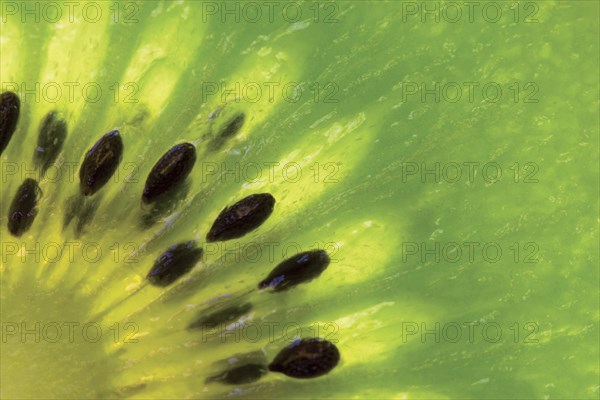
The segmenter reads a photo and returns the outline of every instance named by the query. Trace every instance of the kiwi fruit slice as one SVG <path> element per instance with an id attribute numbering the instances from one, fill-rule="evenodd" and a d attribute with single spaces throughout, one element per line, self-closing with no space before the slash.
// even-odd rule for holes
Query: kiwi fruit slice
<path id="1" fill-rule="evenodd" d="M 598 38 L 598 2 L 488 2 L 472 6 L 449 2 L 189 2 L 152 0 L 124 2 L 0 2 L 0 255 L 0 396 L 4 399 L 105 399 L 323 398 L 448 399 L 598 398 Z M 302 263 L 302 253 L 326 252 L 329 263 Z"/>

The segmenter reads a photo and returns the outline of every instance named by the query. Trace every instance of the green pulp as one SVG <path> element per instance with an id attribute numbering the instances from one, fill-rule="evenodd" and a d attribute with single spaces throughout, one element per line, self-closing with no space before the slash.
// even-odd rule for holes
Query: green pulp
<path id="1" fill-rule="evenodd" d="M 3 89 L 21 94 L 20 124 L 2 158 L 1 237 L 2 398 L 339 398 L 475 398 L 480 399 L 599 398 L 598 144 L 599 3 L 591 1 L 483 2 L 471 11 L 463 4 L 460 18 L 447 2 L 297 2 L 302 16 L 276 5 L 272 20 L 264 3 L 261 18 L 240 8 L 236 17 L 222 14 L 223 2 L 99 2 L 103 15 L 95 22 L 87 21 L 78 10 L 71 22 L 65 6 L 58 22 L 25 18 L 4 6 L 0 36 L 0 76 Z M 272 373 L 254 384 L 232 388 L 203 382 L 215 372 L 214 362 L 238 354 L 262 350 L 270 361 L 288 341 L 279 328 L 274 337 L 206 342 L 185 328 L 203 305 L 222 294 L 237 295 L 254 288 L 283 257 L 284 247 L 292 243 L 303 249 L 325 247 L 334 261 L 318 279 L 283 294 L 251 292 L 244 297 L 255 305 L 251 320 L 301 326 L 303 335 L 334 338 L 343 358 L 339 366 L 325 377 L 303 382 Z M 242 245 L 272 243 L 273 257 L 253 246 L 244 254 L 207 252 L 201 267 L 167 290 L 143 285 L 145 273 L 165 247 L 183 240 L 203 239 L 221 209 L 248 194 L 270 191 L 277 200 L 275 212 L 263 227 L 235 243 Z M 63 178 L 42 180 L 43 198 L 33 227 L 22 238 L 11 237 L 5 225 L 10 202 L 32 161 L 40 119 L 54 108 L 65 114 L 70 129 L 61 158 Z M 69 175 L 65 162 L 77 163 L 100 135 L 119 127 L 126 149 L 119 176 L 102 189 L 96 214 L 81 236 L 62 226 L 65 203 L 78 192 L 78 175 Z M 172 144 L 189 140 L 198 146 L 199 161 L 191 175 L 190 191 L 172 216 L 145 230 L 140 225 L 142 187 L 153 164 Z M 36 323 L 94 322 L 104 327 L 101 339 L 92 343 L 77 330 L 73 343 L 63 338 L 57 343 L 8 331 L 23 322 L 33 331 Z M 100 258 L 76 251 L 73 257 L 27 254 L 21 250 L 67 243 L 94 243 L 104 251 Z M 238 111 L 248 115 L 240 134 L 213 153 L 204 141 Z M 439 20 L 422 10 L 437 5 Z M 69 97 L 69 82 L 79 82 Z M 37 95 L 25 94 L 38 83 Z M 221 115 L 210 115 L 226 102 Z"/>

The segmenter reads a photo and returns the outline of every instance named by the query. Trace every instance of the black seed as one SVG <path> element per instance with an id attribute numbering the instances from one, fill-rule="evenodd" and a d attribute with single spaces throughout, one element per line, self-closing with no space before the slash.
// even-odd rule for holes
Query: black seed
<path id="1" fill-rule="evenodd" d="M 65 120 L 59 117 L 57 111 L 51 111 L 46 115 L 41 124 L 38 137 L 37 147 L 34 155 L 34 159 L 36 166 L 40 167 L 43 175 L 56 159 L 62 149 L 65 140 L 67 135 L 67 124 Z"/>
<path id="2" fill-rule="evenodd" d="M 123 151 L 123 145 L 121 137 L 118 131 L 114 130 L 105 134 L 93 147 L 88 150 L 80 169 L 80 187 L 81 193 L 85 196 L 90 196 L 94 194 L 108 182 L 116 170 L 121 160 Z"/>
<path id="3" fill-rule="evenodd" d="M 218 133 L 215 138 L 211 141 L 210 145 L 210 149 L 214 151 L 222 147 L 225 142 L 230 138 L 236 135 L 239 131 L 243 125 L 245 121 L 245 114 L 241 113 L 234 116 Z"/>
<path id="4" fill-rule="evenodd" d="M 145 203 L 151 203 L 171 190 L 185 180 L 191 171 L 196 161 L 196 151 L 194 146 L 190 143 L 182 143 L 173 147 L 162 156 L 154 166 L 148 176 L 145 185 L 142 198 Z"/>
<path id="5" fill-rule="evenodd" d="M 30 228 L 37 214 L 36 206 L 40 196 L 41 196 L 41 190 L 35 180 L 28 177 L 19 187 L 10 207 L 8 218 L 8 230 L 15 236 L 20 236 Z"/>
<path id="6" fill-rule="evenodd" d="M 313 250 L 300 253 L 278 264 L 265 279 L 260 282 L 258 286 L 261 289 L 270 288 L 276 291 L 282 291 L 287 290 L 301 283 L 309 281 L 317 277 L 326 269 L 330 262 L 329 255 L 323 250 Z"/>
<path id="7" fill-rule="evenodd" d="M 2 92 L 0 96 L 0 155 L 8 145 L 11 138 L 16 129 L 19 117 L 20 109 L 20 101 L 18 95 L 12 92 Z"/>
<path id="8" fill-rule="evenodd" d="M 221 325 L 226 325 L 238 319 L 252 310 L 252 304 L 248 303 L 232 306 L 214 312 L 208 315 L 200 317 L 189 325 L 189 329 L 209 329 L 217 327 Z"/>
<path id="9" fill-rule="evenodd" d="M 274 197 L 268 193 L 251 195 L 222 210 L 213 224 L 207 236 L 207 242 L 223 241 L 231 239 L 239 238 L 254 230 L 264 223 L 272 213 L 274 207 L 275 201 Z"/>
<path id="10" fill-rule="evenodd" d="M 269 366 L 270 371 L 282 373 L 290 377 L 297 378 L 315 378 L 329 373 L 338 363 L 340 359 L 340 355 L 339 351 L 335 345 L 329 341 L 317 338 L 311 339 L 302 339 L 297 341 L 280 351 L 273 361 Z"/>
<path id="11" fill-rule="evenodd" d="M 195 246 L 195 241 L 190 241 L 177 244 L 170 247 L 158 258 L 147 276 L 148 281 L 155 286 L 165 287 L 171 284 L 184 275 L 189 272 L 200 259 L 202 255 L 202 249 Z"/>
<path id="12" fill-rule="evenodd" d="M 208 378 L 205 382 L 217 381 L 231 385 L 238 385 L 251 383 L 258 380 L 267 373 L 267 369 L 264 365 L 252 363 L 250 363 L 233 368 L 218 375 Z"/>

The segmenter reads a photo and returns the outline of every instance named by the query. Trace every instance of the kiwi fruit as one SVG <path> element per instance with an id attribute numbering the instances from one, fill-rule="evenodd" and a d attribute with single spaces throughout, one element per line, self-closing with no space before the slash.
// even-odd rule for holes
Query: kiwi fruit
<path id="1" fill-rule="evenodd" d="M 315 398 L 448 399 L 598 398 L 598 121 L 598 2 L 488 2 L 471 6 L 450 2 L 188 2 L 151 0 L 118 2 L 0 2 L 0 396 L 4 399 L 311 399 Z"/>

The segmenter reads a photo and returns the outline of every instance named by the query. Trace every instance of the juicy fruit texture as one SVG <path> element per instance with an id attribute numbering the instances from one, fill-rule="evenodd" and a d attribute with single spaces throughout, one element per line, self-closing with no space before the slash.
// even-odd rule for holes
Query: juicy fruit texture
<path id="1" fill-rule="evenodd" d="M 56 111 L 50 111 L 42 121 L 39 131 L 37 146 L 34 153 L 34 162 L 36 167 L 40 168 L 43 175 L 56 159 L 61 151 L 67 135 L 67 124 L 64 118 L 61 118 Z"/>
<path id="2" fill-rule="evenodd" d="M 218 375 L 207 378 L 206 383 L 216 381 L 231 385 L 239 385 L 248 384 L 257 381 L 267 373 L 267 369 L 266 365 L 250 363 L 239 366 L 233 368 Z"/>
<path id="3" fill-rule="evenodd" d="M 282 262 L 263 280 L 257 285 L 261 289 L 269 288 L 277 292 L 287 290 L 301 283 L 307 282 L 317 277 L 326 269 L 330 262 L 330 258 L 326 251 L 322 250 L 313 250 L 300 253 Z"/>
<path id="4" fill-rule="evenodd" d="M 19 187 L 12 201 L 8 217 L 8 230 L 15 236 L 19 236 L 28 231 L 33 223 L 38 211 L 36 207 L 41 194 L 41 190 L 35 180 L 31 178 L 27 178 Z"/>
<path id="5" fill-rule="evenodd" d="M 123 153 L 123 143 L 120 135 L 117 129 L 107 133 L 90 148 L 86 154 L 80 169 L 80 187 L 81 193 L 85 196 L 90 196 L 94 194 L 104 186 L 108 182 L 115 172 L 121 161 Z"/>
<path id="6" fill-rule="evenodd" d="M 183 143 L 174 146 L 162 156 L 152 169 L 147 178 L 144 188 L 142 198 L 145 203 L 151 203 L 155 201 L 160 197 L 165 195 L 174 188 L 183 182 L 193 169 L 196 159 L 196 153 L 195 146 L 189 143 Z"/>
<path id="7" fill-rule="evenodd" d="M 17 126 L 20 112 L 20 101 L 18 95 L 12 92 L 3 92 L 0 96 L 0 155 L 2 154 L 8 145 Z"/>
<path id="8" fill-rule="evenodd" d="M 275 199 L 270 193 L 262 193 L 248 196 L 230 206 L 223 209 L 216 219 L 206 237 L 207 242 L 224 241 L 239 238 L 256 229 L 266 221 L 272 213 L 275 205 Z"/>
<path id="9" fill-rule="evenodd" d="M 268 367 L 270 371 L 282 373 L 290 377 L 302 379 L 319 377 L 328 373 L 337 365 L 340 359 L 340 355 L 339 351 L 335 345 L 329 341 L 318 338 L 312 339 L 302 339 L 283 349 L 278 354 Z"/>
<path id="10" fill-rule="evenodd" d="M 156 286 L 165 287 L 171 284 L 189 272 L 202 257 L 202 249 L 197 247 L 195 242 L 191 241 L 189 242 L 176 244 L 168 248 L 156 261 L 154 265 L 147 275 L 148 282 Z"/>

